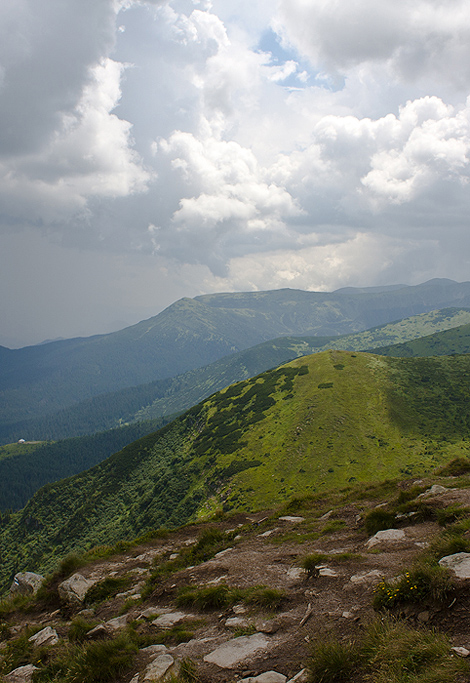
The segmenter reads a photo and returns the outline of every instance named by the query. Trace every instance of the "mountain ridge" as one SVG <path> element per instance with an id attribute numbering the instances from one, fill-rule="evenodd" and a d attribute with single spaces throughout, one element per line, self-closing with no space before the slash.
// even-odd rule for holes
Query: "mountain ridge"
<path id="1" fill-rule="evenodd" d="M 80 552 L 92 546 L 129 539 L 160 526 L 178 526 L 194 518 L 209 518 L 218 511 L 253 510 L 266 508 L 299 495 L 344 486 L 353 482 L 382 480 L 402 474 L 418 477 L 451 458 L 468 456 L 470 447 L 466 439 L 470 422 L 468 398 L 469 356 L 404 359 L 341 351 L 329 351 L 297 360 L 217 393 L 159 431 L 129 445 L 94 468 L 66 480 L 48 485 L 36 493 L 25 508 L 4 524 L 0 537 L 4 555 L 1 581 L 9 580 L 13 571 L 51 566 L 70 551 Z"/>

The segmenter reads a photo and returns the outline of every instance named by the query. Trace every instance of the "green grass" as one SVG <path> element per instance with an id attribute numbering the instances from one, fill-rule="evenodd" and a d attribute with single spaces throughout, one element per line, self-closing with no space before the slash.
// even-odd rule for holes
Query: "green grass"
<path id="1" fill-rule="evenodd" d="M 276 611 L 281 607 L 286 598 L 285 592 L 264 586 L 256 586 L 246 589 L 238 589 L 222 584 L 215 586 L 206 586 L 200 587 L 188 586 L 181 588 L 178 594 L 176 602 L 177 606 L 195 608 L 202 611 L 209 611 L 223 609 L 230 607 L 239 602 L 243 602 L 250 606 Z"/>
<path id="2" fill-rule="evenodd" d="M 421 629 L 414 629 L 401 620 L 385 619 L 376 621 L 369 625 L 362 638 L 355 640 L 341 639 L 340 636 L 321 638 L 312 644 L 312 655 L 309 665 L 311 683 L 361 683 L 366 680 L 375 683 L 445 683 L 466 681 L 470 670 L 468 663 L 461 659 L 451 656 L 449 640 L 443 635 L 431 630 Z"/>

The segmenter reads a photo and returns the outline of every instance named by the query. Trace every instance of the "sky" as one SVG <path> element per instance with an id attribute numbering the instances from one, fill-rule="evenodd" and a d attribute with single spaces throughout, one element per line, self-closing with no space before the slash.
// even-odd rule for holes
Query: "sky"
<path id="1" fill-rule="evenodd" d="M 294 288 L 330 292 L 340 287 L 419 283 L 438 276 L 466 282 L 469 278 L 470 240 L 470 0 L 257 0 L 1 0 L 0 17 L 0 344 L 13 348 L 52 339 L 107 333 L 155 315 L 180 297 L 215 292 Z"/>

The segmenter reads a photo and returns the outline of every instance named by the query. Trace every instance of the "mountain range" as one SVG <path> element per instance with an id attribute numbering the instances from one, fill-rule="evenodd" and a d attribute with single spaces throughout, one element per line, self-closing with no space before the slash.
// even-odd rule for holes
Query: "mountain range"
<path id="1" fill-rule="evenodd" d="M 113 334 L 61 341 L 15 350 L 0 347 L 0 444 L 19 439 L 60 438 L 111 428 L 123 423 L 170 413 L 187 408 L 190 403 L 175 399 L 175 394 L 186 395 L 194 403 L 226 384 L 247 376 L 227 371 L 227 377 L 216 382 L 207 375 L 219 377 L 224 368 L 216 368 L 192 377 L 185 374 L 205 367 L 217 361 L 276 338 L 298 336 L 314 338 L 294 342 L 288 353 L 275 351 L 256 371 L 260 371 L 301 354 L 335 346 L 335 337 L 362 332 L 372 327 L 376 332 L 367 338 L 338 340 L 344 348 L 369 348 L 400 342 L 468 322 L 469 317 L 456 321 L 456 310 L 451 314 L 439 312 L 427 329 L 410 324 L 408 332 L 398 326 L 379 335 L 381 325 L 441 309 L 470 309 L 470 283 L 458 283 L 448 280 L 433 280 L 422 285 L 356 289 L 348 288 L 331 293 L 305 292 L 294 290 L 211 295 L 180 300 L 155 317 Z M 274 344 L 278 349 L 283 347 L 283 341 Z"/>

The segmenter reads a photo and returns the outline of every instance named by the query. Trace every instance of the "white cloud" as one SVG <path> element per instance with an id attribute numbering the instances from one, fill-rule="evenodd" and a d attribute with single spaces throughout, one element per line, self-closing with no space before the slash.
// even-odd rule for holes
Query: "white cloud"
<path id="1" fill-rule="evenodd" d="M 145 190 L 150 176 L 131 147 L 131 123 L 121 120 L 112 112 L 120 97 L 120 79 L 123 66 L 107 58 L 102 64 L 91 69 L 91 80 L 86 85 L 74 111 L 63 115 L 61 126 L 37 152 L 20 155 L 0 163 L 1 195 L 4 212 L 17 219 L 29 220 L 33 216 L 47 224 L 71 219 L 86 208 L 87 200 L 92 197 L 119 197 Z"/>
<path id="2" fill-rule="evenodd" d="M 404 0 L 393 2 L 386 0 L 336 0 L 327 2 L 321 0 L 279 0 L 279 19 L 273 23 L 285 40 L 292 43 L 318 67 L 333 73 L 345 73 L 361 64 L 379 63 L 388 70 L 387 77 L 412 82 L 426 80 L 431 77 L 436 81 L 452 81 L 458 88 L 466 88 L 470 83 L 470 15 L 466 0 Z"/>

